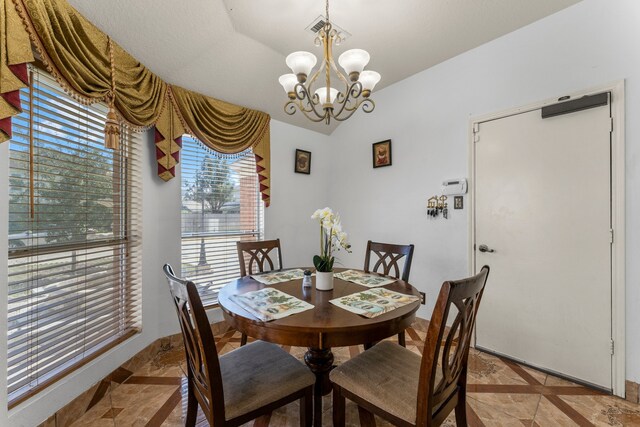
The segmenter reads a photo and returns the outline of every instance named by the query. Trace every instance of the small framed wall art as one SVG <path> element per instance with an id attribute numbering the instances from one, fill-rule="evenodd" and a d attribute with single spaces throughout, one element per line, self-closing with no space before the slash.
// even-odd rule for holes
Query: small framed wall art
<path id="1" fill-rule="evenodd" d="M 295 167 L 294 169 L 295 173 L 310 174 L 311 160 L 311 152 L 299 149 L 296 149 L 295 154 Z"/>
<path id="2" fill-rule="evenodd" d="M 392 166 L 392 161 L 391 140 L 387 140 L 379 142 L 372 144 L 373 168 L 388 166 Z"/>

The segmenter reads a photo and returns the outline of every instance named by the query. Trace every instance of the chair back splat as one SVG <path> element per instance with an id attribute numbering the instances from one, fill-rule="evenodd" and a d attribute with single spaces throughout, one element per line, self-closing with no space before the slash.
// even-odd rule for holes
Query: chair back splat
<path id="1" fill-rule="evenodd" d="M 177 278 L 170 265 L 166 264 L 163 269 L 168 281 L 172 298 L 176 308 L 182 333 L 187 361 L 188 376 L 194 387 L 192 389 L 196 399 L 212 425 L 225 425 L 225 413 L 223 387 L 219 361 L 214 338 L 206 313 L 194 283 L 190 281 Z"/>
<path id="2" fill-rule="evenodd" d="M 412 259 L 414 248 L 414 244 L 406 245 L 402 245 L 374 242 L 368 240 L 364 268 L 364 272 L 375 272 L 394 277 L 403 281 L 408 282 L 409 278 Z M 370 269 L 371 253 L 374 253 L 378 257 L 374 264 L 373 268 Z M 406 256 L 401 275 L 399 263 L 401 259 Z"/>
<path id="3" fill-rule="evenodd" d="M 448 281 L 443 284 L 436 303 L 429 326 L 421 364 L 417 406 L 417 425 L 440 425 L 457 404 L 460 393 L 466 393 L 467 365 L 471 337 L 484 288 L 489 272 L 489 266 L 484 266 L 478 275 L 457 281 Z M 456 316 L 450 328 L 446 327 L 448 317 L 455 314 Z"/>
<path id="4" fill-rule="evenodd" d="M 237 249 L 240 267 L 241 277 L 257 273 L 274 270 L 282 270 L 283 266 L 281 248 L 279 239 L 273 240 L 257 241 L 243 242 L 241 241 L 237 242 Z M 275 268 L 275 264 L 272 258 L 275 254 L 271 254 L 272 249 L 277 251 L 277 269 Z"/>

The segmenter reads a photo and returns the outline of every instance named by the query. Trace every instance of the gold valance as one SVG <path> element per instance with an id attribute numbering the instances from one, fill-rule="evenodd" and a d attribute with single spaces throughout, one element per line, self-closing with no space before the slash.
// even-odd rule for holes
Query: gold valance
<path id="1" fill-rule="evenodd" d="M 269 114 L 237 106 L 166 83 L 114 42 L 113 47 L 113 60 L 115 67 L 115 106 L 122 120 L 138 130 L 155 126 L 156 153 L 159 176 L 168 181 L 175 176 L 175 166 L 179 161 L 182 134 L 190 133 L 212 149 L 225 154 L 238 153 L 252 147 L 255 154 L 263 201 L 269 206 L 270 144 Z M 2 39 L 0 60 L 0 143 L 10 138 L 10 117 L 20 112 L 18 90 L 26 84 L 26 63 L 33 61 L 32 44 L 36 49 L 47 69 L 70 94 L 80 102 L 87 104 L 106 100 L 111 90 L 111 70 L 109 52 L 109 38 L 81 15 L 64 0 L 0 0 L 0 32 Z"/>

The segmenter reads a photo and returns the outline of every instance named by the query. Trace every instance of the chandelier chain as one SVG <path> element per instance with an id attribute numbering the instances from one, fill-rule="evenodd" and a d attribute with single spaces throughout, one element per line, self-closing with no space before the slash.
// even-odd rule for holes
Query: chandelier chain
<path id="1" fill-rule="evenodd" d="M 329 16 L 329 0 L 326 0 L 326 20 L 329 22 L 330 21 Z"/>

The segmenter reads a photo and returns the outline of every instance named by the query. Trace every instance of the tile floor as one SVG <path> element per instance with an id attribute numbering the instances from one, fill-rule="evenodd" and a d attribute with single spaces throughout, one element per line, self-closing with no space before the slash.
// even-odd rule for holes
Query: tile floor
<path id="1" fill-rule="evenodd" d="M 468 421 L 471 426 L 640 426 L 640 406 L 615 397 L 605 395 L 544 373 L 471 349 L 469 366 Z M 184 357 L 181 347 L 162 351 L 138 371 L 126 374 L 122 383 L 113 382 L 100 392 L 101 399 L 93 399 L 86 413 L 75 422 L 73 426 L 183 426 L 184 422 L 186 387 Z M 295 403 L 278 410 L 267 416 L 246 424 L 246 426 L 298 426 L 298 409 Z M 421 351 L 426 332 L 425 322 L 421 321 L 407 331 L 407 347 L 417 353 Z M 230 330 L 215 337 L 219 352 L 222 354 L 239 347 L 240 333 Z M 334 348 L 335 363 L 339 364 L 362 351 L 362 347 Z M 357 408 L 352 404 L 347 404 L 347 426 L 359 426 Z M 324 402 L 323 425 L 331 426 L 331 401 L 328 395 Z M 305 348 L 285 347 L 294 356 L 302 358 Z M 200 412 L 197 426 L 209 425 Z M 443 425 L 456 426 L 452 415 Z M 378 418 L 377 426 L 391 425 Z"/>

